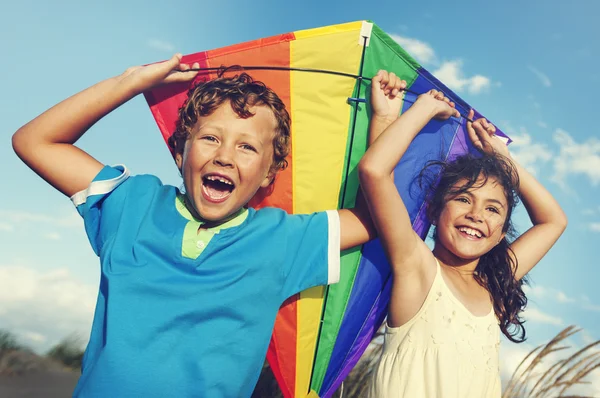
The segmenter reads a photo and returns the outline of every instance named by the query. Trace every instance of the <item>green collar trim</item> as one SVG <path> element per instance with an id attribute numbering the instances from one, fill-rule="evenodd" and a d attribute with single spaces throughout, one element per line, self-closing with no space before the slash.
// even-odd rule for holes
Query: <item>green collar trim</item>
<path id="1" fill-rule="evenodd" d="M 216 226 L 207 228 L 200 228 L 206 221 L 195 219 L 185 204 L 185 199 L 184 195 L 179 194 L 176 196 L 175 205 L 177 210 L 184 218 L 188 220 L 183 232 L 182 243 L 182 256 L 191 259 L 197 259 L 206 248 L 211 241 L 214 235 L 218 234 L 221 230 L 238 226 L 244 222 L 248 215 L 248 210 L 243 208 L 236 212 L 230 220 Z"/>
<path id="2" fill-rule="evenodd" d="M 213 227 L 205 228 L 217 234 L 220 230 L 234 227 L 238 226 L 243 223 L 246 219 L 248 215 L 248 210 L 245 208 L 241 208 L 235 213 L 231 219 L 221 224 L 217 225 Z M 188 220 L 193 222 L 198 223 L 198 227 L 206 222 L 204 220 L 200 220 L 195 218 L 188 209 L 185 204 L 185 196 L 182 194 L 177 194 L 176 197 L 176 208 L 181 215 Z"/>

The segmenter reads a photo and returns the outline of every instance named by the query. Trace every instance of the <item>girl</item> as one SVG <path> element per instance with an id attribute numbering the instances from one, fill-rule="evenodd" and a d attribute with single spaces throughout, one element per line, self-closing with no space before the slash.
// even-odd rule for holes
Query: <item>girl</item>
<path id="1" fill-rule="evenodd" d="M 521 287 L 523 278 L 553 246 L 566 227 L 567 221 L 562 209 L 547 190 L 511 158 L 505 144 L 494 135 L 495 127 L 483 118 L 467 125 L 469 136 L 482 157 L 465 156 L 448 163 L 438 162 L 425 168 L 420 177 L 440 172 L 436 190 L 428 198 L 428 215 L 435 228 L 433 253 L 412 229 L 408 213 L 390 175 L 415 136 L 432 118 L 443 120 L 459 115 L 451 102 L 435 89 L 418 97 L 412 107 L 391 124 L 366 152 L 359 165 L 360 182 L 392 269 L 393 284 L 386 327 L 384 348 L 370 387 L 372 398 L 397 397 L 499 397 L 501 392 L 498 362 L 499 330 L 514 342 L 523 342 L 526 333 L 519 315 L 527 301 Z M 534 226 L 515 240 L 509 240 L 512 230 L 511 215 L 520 196 Z M 399 113 L 402 97 L 373 98 L 373 102 L 386 102 L 391 115 Z M 385 83 L 387 76 L 381 74 L 373 80 L 374 85 Z M 469 120 L 475 116 L 471 110 Z"/>

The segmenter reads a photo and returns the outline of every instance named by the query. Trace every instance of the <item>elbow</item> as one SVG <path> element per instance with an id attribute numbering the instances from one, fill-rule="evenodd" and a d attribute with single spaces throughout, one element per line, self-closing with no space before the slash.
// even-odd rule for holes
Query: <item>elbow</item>
<path id="1" fill-rule="evenodd" d="M 557 218 L 555 222 L 561 233 L 565 231 L 567 227 L 568 223 L 568 219 L 566 215 L 562 209 L 559 213 L 560 213 Z"/>
<path id="2" fill-rule="evenodd" d="M 552 227 L 556 232 L 560 236 L 566 229 L 568 224 L 568 220 L 566 215 L 563 210 L 559 208 L 558 210 L 553 213 L 551 218 L 547 219 L 544 223 L 545 224 Z"/>
<path id="3" fill-rule="evenodd" d="M 19 129 L 12 137 L 12 146 L 14 151 L 20 159 L 21 158 L 22 158 L 25 151 L 26 151 L 27 145 L 26 140 L 23 133 L 21 129 Z"/>
<path id="4" fill-rule="evenodd" d="M 385 177 L 385 172 L 377 165 L 367 155 L 360 160 L 358 167 L 358 174 L 361 185 L 363 185 L 368 181 L 378 180 Z"/>

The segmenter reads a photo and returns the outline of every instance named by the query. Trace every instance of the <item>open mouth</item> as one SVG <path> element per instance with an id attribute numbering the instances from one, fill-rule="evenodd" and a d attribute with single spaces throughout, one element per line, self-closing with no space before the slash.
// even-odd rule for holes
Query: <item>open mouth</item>
<path id="1" fill-rule="evenodd" d="M 206 175 L 202 178 L 203 185 L 202 190 L 204 195 L 206 199 L 212 202 L 217 203 L 222 202 L 228 198 L 236 187 L 232 180 L 227 177 L 220 175 L 210 174 Z"/>
<path id="2" fill-rule="evenodd" d="M 456 228 L 461 232 L 461 234 L 468 238 L 473 239 L 480 239 L 486 236 L 480 231 L 480 230 L 464 226 L 460 226 Z"/>

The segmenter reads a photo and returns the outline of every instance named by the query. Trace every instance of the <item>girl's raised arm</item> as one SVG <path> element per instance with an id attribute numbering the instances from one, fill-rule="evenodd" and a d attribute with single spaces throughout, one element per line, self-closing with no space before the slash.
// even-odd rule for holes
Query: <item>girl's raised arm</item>
<path id="1" fill-rule="evenodd" d="M 525 276 L 544 256 L 556 242 L 567 227 L 567 218 L 561 207 L 550 193 L 527 171 L 512 158 L 506 145 L 495 136 L 495 127 L 482 118 L 472 123 L 467 123 L 467 129 L 470 137 L 476 147 L 481 150 L 488 153 L 494 152 L 508 158 L 514 166 L 518 174 L 520 182 L 519 195 L 527 211 L 533 226 L 512 243 L 511 247 L 517 259 L 517 268 L 515 272 L 515 277 L 518 281 Z M 470 111 L 469 118 L 473 118 L 474 112 Z"/>
<path id="2" fill-rule="evenodd" d="M 433 90 L 420 96 L 417 101 L 378 137 L 363 157 L 359 165 L 359 175 L 362 189 L 368 204 L 372 218 L 391 265 L 394 279 L 388 322 L 392 326 L 401 324 L 417 311 L 425 297 L 435 274 L 435 264 L 431 253 L 426 245 L 413 230 L 407 210 L 395 186 L 392 175 L 392 171 L 400 160 L 415 137 L 432 118 L 446 119 L 452 116 L 458 116 L 458 112 L 442 93 Z M 397 310 L 398 303 L 402 303 L 402 311 Z M 378 90 L 375 84 L 372 90 Z"/>

